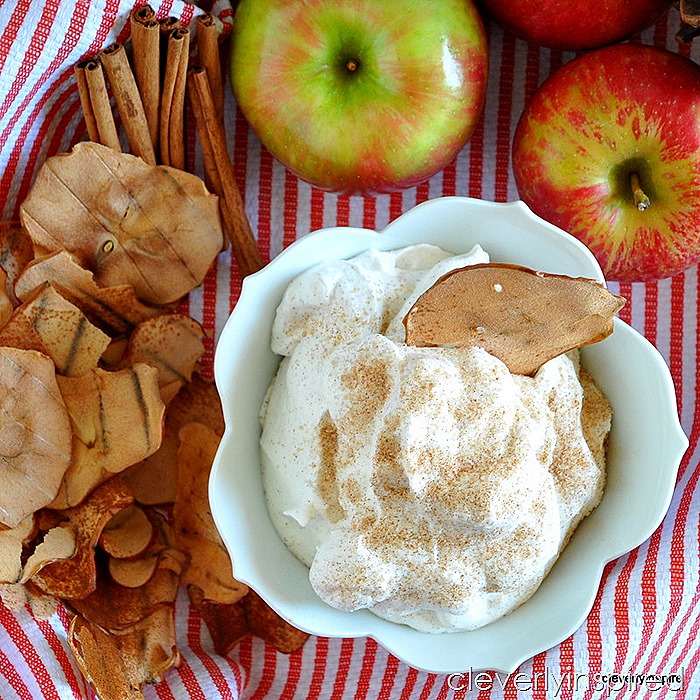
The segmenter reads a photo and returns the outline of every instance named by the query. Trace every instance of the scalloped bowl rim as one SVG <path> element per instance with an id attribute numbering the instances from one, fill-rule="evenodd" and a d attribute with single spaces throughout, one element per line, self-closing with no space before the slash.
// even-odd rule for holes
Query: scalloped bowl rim
<path id="1" fill-rule="evenodd" d="M 372 637 L 401 660 L 418 669 L 441 674 L 485 668 L 510 673 L 524 661 L 566 639 L 583 623 L 595 600 L 605 564 L 643 544 L 660 524 L 670 505 L 680 461 L 689 444 L 678 419 L 674 387 L 668 367 L 655 347 L 622 320 L 615 319 L 615 332 L 604 341 L 583 349 L 583 360 L 613 405 L 614 421 L 608 448 L 608 478 L 602 503 L 585 519 L 536 593 L 514 612 L 478 630 L 429 635 L 382 619 L 365 610 L 349 613 L 331 609 L 316 596 L 308 581 L 308 569 L 291 555 L 273 528 L 265 506 L 260 473 L 258 412 L 265 390 L 280 361 L 269 349 L 269 329 L 282 293 L 293 277 L 320 260 L 346 258 L 372 247 L 388 250 L 418 242 L 432 242 L 458 254 L 479 242 L 494 260 L 516 263 L 545 271 L 604 280 L 600 267 L 588 249 L 576 239 L 533 214 L 523 202 L 497 203 L 463 197 L 444 197 L 426 201 L 403 214 L 380 232 L 355 227 L 334 227 L 310 233 L 289 246 L 260 271 L 246 278 L 237 304 L 222 331 L 215 353 L 214 376 L 222 399 L 226 428 L 215 458 L 209 484 L 209 497 L 214 520 L 232 559 L 235 577 L 258 592 L 282 617 L 309 633 L 330 637 Z"/>

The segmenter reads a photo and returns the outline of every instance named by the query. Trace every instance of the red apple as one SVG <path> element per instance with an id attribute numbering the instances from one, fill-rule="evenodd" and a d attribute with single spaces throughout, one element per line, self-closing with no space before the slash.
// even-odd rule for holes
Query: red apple
<path id="1" fill-rule="evenodd" d="M 452 160 L 468 140 L 482 111 L 487 75 L 487 45 L 483 25 L 471 0 L 394 0 L 242 0 L 235 14 L 230 62 L 232 87 L 240 108 L 266 148 L 280 161 L 305 180 L 321 188 L 350 193 L 360 191 L 383 192 L 412 186 L 430 177 Z"/>
<path id="2" fill-rule="evenodd" d="M 567 50 L 585 50 L 620 41 L 649 26 L 670 7 L 672 0 L 480 0 L 483 6 L 501 26 L 516 36 L 543 46 Z"/>
<path id="3" fill-rule="evenodd" d="M 610 280 L 643 281 L 668 277 L 700 261 L 700 65 L 668 50 L 637 44 L 620 44 L 583 54 L 555 71 L 536 91 L 517 124 L 513 147 L 513 170 L 520 197 L 536 214 L 576 236 L 590 248 Z"/>

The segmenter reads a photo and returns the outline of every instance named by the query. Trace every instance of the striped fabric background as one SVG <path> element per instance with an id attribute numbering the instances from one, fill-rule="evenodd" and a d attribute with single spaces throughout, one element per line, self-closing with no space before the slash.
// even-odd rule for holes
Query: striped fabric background
<path id="1" fill-rule="evenodd" d="M 629 300 L 621 315 L 659 348 L 670 366 L 677 388 L 680 414 L 690 441 L 669 513 L 660 528 L 643 546 L 607 566 L 595 606 L 583 626 L 562 644 L 524 663 L 518 671 L 531 679 L 550 677 L 548 690 L 542 682 L 520 691 L 513 677 L 491 675 L 490 688 L 452 690 L 445 677 L 418 672 L 397 661 L 371 640 L 311 638 L 300 652 L 285 657 L 255 639 L 246 639 L 227 659 L 213 655 L 207 631 L 181 595 L 176 609 L 183 663 L 162 684 L 143 690 L 148 699 L 220 698 L 436 700 L 440 698 L 545 698 L 584 699 L 608 696 L 586 684 L 584 676 L 599 673 L 683 673 L 684 692 L 627 689 L 611 694 L 615 697 L 700 697 L 699 634 L 700 630 L 698 440 L 700 432 L 698 314 L 700 287 L 696 268 L 670 279 L 648 284 L 610 285 Z M 574 55 L 537 48 L 489 26 L 491 63 L 488 97 L 484 116 L 470 143 L 448 167 L 426 183 L 399 194 L 365 198 L 330 195 L 312 188 L 287 172 L 262 149 L 228 96 L 227 124 L 237 177 L 245 198 L 247 212 L 266 259 L 299 237 L 318 227 L 349 224 L 379 229 L 416 203 L 436 196 L 458 194 L 498 201 L 518 199 L 510 168 L 510 146 L 515 125 L 527 98 L 548 74 Z M 42 160 L 86 137 L 71 67 L 81 58 L 126 35 L 126 19 L 135 0 L 0 0 L 0 204 L 3 218 L 14 218 Z M 7 700 L 38 698 L 82 700 L 93 697 L 78 673 L 66 644 L 67 619 L 63 611 L 46 621 L 36 621 L 27 610 L 16 616 L 0 604 L 0 699 Z M 215 341 L 239 293 L 240 279 L 226 252 L 201 287 L 189 298 L 189 312 L 212 333 L 205 360 L 210 370 Z M 634 40 L 666 47 L 700 61 L 700 43 L 679 46 L 674 38 L 680 22 L 676 8 L 669 15 Z M 189 20 L 197 10 L 181 0 L 150 0 L 160 16 L 175 14 Z M 224 20 L 232 18 L 230 6 L 219 1 L 214 8 Z M 199 157 L 191 145 L 190 162 L 201 172 Z"/>

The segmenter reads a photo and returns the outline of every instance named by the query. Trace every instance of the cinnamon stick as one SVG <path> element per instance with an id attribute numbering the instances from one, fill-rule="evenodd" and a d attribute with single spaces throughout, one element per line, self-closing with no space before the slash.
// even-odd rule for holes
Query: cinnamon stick
<path id="1" fill-rule="evenodd" d="M 122 151 L 111 106 L 102 65 L 100 61 L 95 59 L 91 59 L 82 62 L 82 69 L 89 95 L 89 109 L 94 117 L 98 136 L 96 141 L 118 152 Z"/>
<path id="2" fill-rule="evenodd" d="M 160 45 L 161 49 L 161 77 L 163 77 L 165 72 L 167 56 L 168 39 L 171 33 L 182 26 L 179 18 L 172 16 L 167 17 L 159 20 L 161 41 Z"/>
<path id="3" fill-rule="evenodd" d="M 100 57 L 110 82 L 117 106 L 123 122 L 132 153 L 139 156 L 149 164 L 156 164 L 155 152 L 153 147 L 141 97 L 123 45 L 119 43 L 114 43 L 106 48 L 100 53 Z"/>
<path id="4" fill-rule="evenodd" d="M 142 101 L 152 143 L 155 151 L 157 150 L 158 142 L 160 95 L 160 23 L 156 20 L 154 10 L 147 4 L 134 9 L 130 16 L 133 61 L 135 78 Z"/>
<path id="5" fill-rule="evenodd" d="M 190 34 L 187 28 L 179 27 L 170 33 L 167 43 L 166 63 L 161 100 L 160 123 L 160 145 L 161 163 L 178 168 L 185 169 L 184 120 L 185 88 L 186 84 L 189 52 L 189 46 Z"/>
<path id="6" fill-rule="evenodd" d="M 156 19 L 156 14 L 152 7 L 147 3 L 141 5 L 136 7 L 132 11 L 131 18 L 137 21 L 148 21 Z"/>
<path id="7" fill-rule="evenodd" d="M 232 251 L 238 265 L 241 276 L 244 277 L 262 268 L 264 264 L 245 212 L 241 195 L 236 182 L 232 163 L 229 156 L 222 122 L 215 118 L 215 107 L 206 72 L 202 67 L 194 67 L 188 71 L 188 88 L 197 124 L 197 129 L 202 143 L 206 142 L 206 148 L 203 147 L 203 155 L 211 159 L 210 168 L 217 173 L 218 179 L 221 213 L 231 240 Z"/>
<path id="8" fill-rule="evenodd" d="M 224 94 L 218 39 L 219 31 L 214 17 L 210 12 L 196 17 L 198 59 L 199 65 L 205 69 L 209 82 L 217 118 L 223 118 Z"/>
<path id="9" fill-rule="evenodd" d="M 186 94 L 188 94 L 195 117 L 203 160 L 204 177 L 207 188 L 219 196 L 221 201 L 222 221 L 224 232 L 224 249 L 233 238 L 232 234 L 233 226 L 231 217 L 224 211 L 225 203 L 221 200 L 222 194 L 221 182 L 214 158 L 215 158 L 209 135 L 206 129 L 198 125 L 206 119 L 196 94 L 190 86 Z"/>
<path id="10" fill-rule="evenodd" d="M 196 95 L 190 86 L 187 91 L 198 128 L 197 128 L 203 159 L 203 166 L 205 183 L 209 190 L 215 193 L 220 197 L 222 193 L 221 181 L 219 175 L 214 159 L 214 154 L 207 130 L 199 127 L 200 122 L 206 118 L 202 111 Z M 231 225 L 230 217 L 222 216 L 225 237 L 224 248 L 232 238 L 230 229 Z M 190 80 L 188 76 L 188 85 Z"/>
<path id="11" fill-rule="evenodd" d="M 87 80 L 85 73 L 85 66 L 89 61 L 82 61 L 74 66 L 74 73 L 78 88 L 79 97 L 86 124 L 89 140 L 95 142 L 100 142 L 100 139 L 93 106 L 92 107 Z"/>
<path id="12" fill-rule="evenodd" d="M 163 19 L 159 20 L 159 24 L 160 28 L 162 45 L 161 46 L 162 51 L 161 52 L 164 57 L 165 55 L 165 50 L 170 33 L 181 26 L 179 18 L 174 16 L 170 16 Z"/>

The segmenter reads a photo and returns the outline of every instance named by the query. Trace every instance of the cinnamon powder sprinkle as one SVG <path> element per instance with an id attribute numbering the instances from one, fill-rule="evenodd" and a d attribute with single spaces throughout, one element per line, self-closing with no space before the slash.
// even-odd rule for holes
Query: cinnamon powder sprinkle
<path id="1" fill-rule="evenodd" d="M 322 265 L 295 284 L 275 323 L 273 349 L 290 357 L 285 380 L 273 383 L 265 422 L 281 433 L 262 432 L 265 478 L 275 487 L 276 470 L 283 474 L 293 451 L 295 480 L 284 476 L 270 512 L 294 513 L 295 529 L 283 539 L 309 568 L 311 585 L 325 602 L 344 611 L 368 608 L 382 617 L 428 632 L 478 628 L 513 610 L 534 594 L 578 524 L 600 501 L 605 480 L 605 449 L 612 418 L 608 402 L 579 363 L 578 351 L 551 360 L 533 376 L 513 375 L 502 362 L 480 348 L 410 347 L 393 333 L 414 288 L 421 289 L 445 270 L 433 249 L 425 254 L 432 269 L 420 269 L 418 250 L 409 269 L 390 268 L 405 252 L 370 252 L 347 263 L 348 278 L 337 260 L 326 277 Z M 305 304 L 302 280 L 315 295 Z M 398 300 L 397 288 L 407 297 Z"/>

